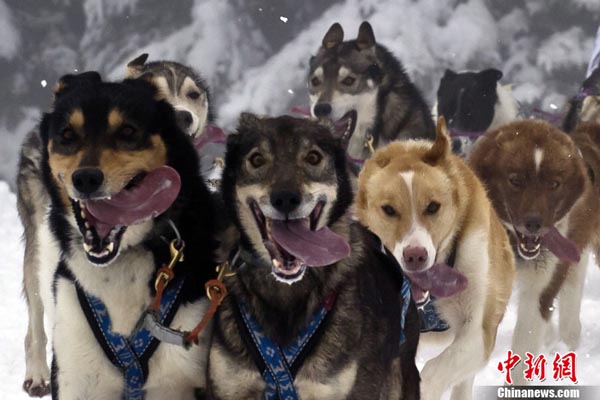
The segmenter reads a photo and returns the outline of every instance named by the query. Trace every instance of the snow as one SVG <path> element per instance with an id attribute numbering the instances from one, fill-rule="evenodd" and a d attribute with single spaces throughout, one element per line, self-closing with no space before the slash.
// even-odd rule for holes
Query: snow
<path id="1" fill-rule="evenodd" d="M 25 398 L 20 389 L 24 371 L 23 341 L 26 323 L 26 312 L 21 295 L 21 265 L 22 249 L 14 196 L 3 181 L 13 187 L 20 142 L 39 120 L 41 112 L 49 108 L 54 82 L 65 73 L 94 69 L 110 79 L 121 79 L 126 62 L 147 51 L 151 60 L 170 59 L 190 65 L 202 73 L 211 87 L 219 125 L 232 130 L 241 111 L 273 114 L 288 112 L 292 106 L 308 103 L 306 77 L 310 55 L 316 52 L 325 33 L 333 22 L 341 22 L 347 38 L 355 38 L 361 21 L 370 20 L 377 40 L 386 45 L 402 62 L 431 105 L 441 76 L 446 68 L 459 70 L 495 67 L 504 71 L 503 84 L 512 83 L 513 93 L 522 104 L 561 111 L 567 98 L 576 93 L 592 51 L 600 7 L 599 0 L 533 0 L 509 2 L 474 0 L 342 0 L 328 2 L 285 0 L 274 2 L 259 0 L 238 1 L 192 0 L 177 2 L 126 0 L 102 0 L 35 2 L 0 1 L 0 74 L 5 96 L 0 99 L 0 236 L 0 253 L 4 254 L 3 283 L 6 295 L 0 306 L 5 316 L 2 320 L 0 372 L 3 388 L 0 398 L 13 399 Z M 584 329 L 579 361 L 580 383 L 594 384 L 595 370 L 600 369 L 600 325 L 595 320 L 600 304 L 600 274 L 599 268 L 590 267 L 583 309 Z M 501 384 L 503 379 L 494 366 L 508 348 L 515 319 L 514 298 L 500 329 L 497 346 L 490 364 L 476 379 L 476 384 Z"/>
<path id="2" fill-rule="evenodd" d="M 0 388 L 1 386 L 0 400 L 24 400 L 30 398 L 22 391 L 21 386 L 25 371 L 23 342 L 26 331 L 27 315 L 25 301 L 22 295 L 22 266 L 23 246 L 21 240 L 22 230 L 16 209 L 16 197 L 5 182 L 0 181 L 0 235 L 3 239 L 0 243 L 0 252 L 3 256 L 3 264 L 0 270 L 0 280 L 3 290 L 3 298 L 0 304 L 0 314 L 4 316 L 0 320 L 0 354 Z M 581 345 L 577 352 L 577 375 L 579 379 L 579 385 L 598 385 L 597 372 L 600 368 L 600 322 L 598 315 L 600 304 L 600 268 L 591 264 L 588 268 L 581 314 L 583 324 Z M 503 385 L 503 375 L 496 370 L 496 365 L 506 357 L 506 352 L 510 347 L 512 333 L 516 320 L 516 300 L 513 295 L 504 319 L 499 328 L 496 346 L 489 363 L 476 377 L 475 385 Z M 440 348 L 432 347 L 419 354 L 417 360 L 420 368 L 428 358 L 436 355 Z M 555 351 L 564 354 L 567 350 L 563 343 L 554 343 L 546 353 L 546 358 L 551 360 Z M 547 379 L 545 384 L 553 384 L 552 379 Z"/>
<path id="3" fill-rule="evenodd" d="M 20 42 L 21 40 L 19 32 L 14 23 L 12 13 L 4 1 L 0 0 L 0 36 L 3 40 L 0 40 L 0 58 L 9 59 L 13 58 L 16 54 L 19 48 Z"/>

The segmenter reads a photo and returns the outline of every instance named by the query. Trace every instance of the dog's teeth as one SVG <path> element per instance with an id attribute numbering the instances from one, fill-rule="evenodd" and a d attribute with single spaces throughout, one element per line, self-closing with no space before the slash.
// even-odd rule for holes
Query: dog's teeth
<path id="1" fill-rule="evenodd" d="M 114 249 L 114 242 L 110 242 L 106 248 L 106 249 L 110 254 Z"/>
<path id="2" fill-rule="evenodd" d="M 90 229 L 90 224 L 86 221 L 85 223 L 84 221 L 84 225 L 86 229 Z"/>
<path id="3" fill-rule="evenodd" d="M 273 265 L 277 268 L 280 268 L 281 267 L 281 263 L 280 261 L 276 259 L 272 259 L 272 261 Z"/>
<path id="4" fill-rule="evenodd" d="M 88 242 L 89 241 L 93 240 L 93 236 L 91 231 L 89 230 L 88 229 L 85 233 L 85 238 Z"/>
<path id="5" fill-rule="evenodd" d="M 84 242 L 83 245 L 84 251 L 88 253 L 90 253 L 91 249 L 91 245 L 88 244 Z"/>

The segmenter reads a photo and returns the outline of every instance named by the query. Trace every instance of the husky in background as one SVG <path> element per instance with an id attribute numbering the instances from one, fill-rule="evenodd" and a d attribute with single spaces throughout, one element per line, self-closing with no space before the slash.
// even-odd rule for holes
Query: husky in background
<path id="1" fill-rule="evenodd" d="M 210 100 L 210 91 L 204 79 L 190 67 L 171 61 L 161 61 L 147 62 L 148 54 L 144 53 L 128 63 L 126 77 L 135 78 L 148 74 L 163 96 L 175 108 L 177 124 L 186 133 L 195 139 L 199 138 L 203 134 L 207 124 L 215 121 Z"/>
<path id="2" fill-rule="evenodd" d="M 430 111 L 417 87 L 412 83 L 399 60 L 388 50 L 376 42 L 372 26 L 367 22 L 362 22 L 356 40 L 343 41 L 344 33 L 340 23 L 334 23 L 325 35 L 317 54 L 310 59 L 310 70 L 308 76 L 308 86 L 310 94 L 311 114 L 318 118 L 329 118 L 339 124 L 345 124 L 346 129 L 342 136 L 347 145 L 347 152 L 351 160 L 361 162 L 370 157 L 374 149 L 398 139 L 425 138 L 434 140 L 435 130 Z"/>
<path id="3" fill-rule="evenodd" d="M 45 217 L 50 201 L 47 191 L 42 182 L 40 163 L 42 151 L 41 139 L 37 129 L 29 133 L 22 144 L 17 179 L 17 204 L 20 218 L 24 227 L 25 250 L 23 266 L 24 292 L 28 308 L 28 326 L 25 340 L 26 370 L 23 388 L 30 396 L 40 397 L 49 393 L 49 371 L 46 359 L 46 348 L 47 338 L 44 327 L 44 313 L 51 310 L 44 310 L 39 284 L 39 273 L 40 267 L 38 229 Z M 217 131 L 206 128 L 213 119 L 210 103 L 210 94 L 207 86 L 199 75 L 190 68 L 175 62 L 165 61 L 145 63 L 149 55 L 143 54 L 128 63 L 126 75 L 133 78 L 148 74 L 161 93 L 176 110 L 177 125 L 186 133 L 194 138 L 196 148 L 202 148 L 208 142 L 223 141 Z M 211 169 L 208 174 L 215 175 L 215 169 Z M 55 94 L 61 87 L 56 86 Z"/>
<path id="4" fill-rule="evenodd" d="M 498 83 L 503 75 L 501 71 L 492 68 L 476 72 L 463 72 L 457 73 L 449 69 L 446 70 L 444 75 L 441 79 L 437 94 L 437 100 L 432 112 L 435 118 L 442 115 L 447 122 L 449 131 L 453 139 L 453 152 L 462 155 L 467 155 L 474 141 L 484 133 L 516 120 L 518 115 L 518 105 L 512 94 L 511 86 Z"/>
<path id="5" fill-rule="evenodd" d="M 583 82 L 578 94 L 569 101 L 568 110 L 563 122 L 562 127 L 565 132 L 570 133 L 574 131 L 580 122 L 587 122 L 600 123 L 600 67 L 596 67 L 592 72 Z"/>

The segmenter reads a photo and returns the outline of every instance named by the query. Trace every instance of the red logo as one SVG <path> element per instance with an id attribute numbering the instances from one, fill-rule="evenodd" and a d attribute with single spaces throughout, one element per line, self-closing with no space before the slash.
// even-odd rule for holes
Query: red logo
<path id="1" fill-rule="evenodd" d="M 576 355 L 573 351 L 562 356 L 558 353 L 556 353 L 552 363 L 553 372 L 552 376 L 555 381 L 566 379 L 570 379 L 573 383 L 577 383 L 576 370 Z M 532 381 L 535 376 L 541 381 L 546 380 L 546 371 L 547 359 L 542 353 L 536 357 L 527 351 L 524 361 L 526 367 L 523 372 L 525 380 Z M 513 353 L 512 350 L 508 350 L 506 359 L 498 363 L 497 368 L 499 372 L 505 372 L 505 383 L 512 384 L 511 372 L 517 365 L 521 361 L 521 357 L 517 354 Z"/>

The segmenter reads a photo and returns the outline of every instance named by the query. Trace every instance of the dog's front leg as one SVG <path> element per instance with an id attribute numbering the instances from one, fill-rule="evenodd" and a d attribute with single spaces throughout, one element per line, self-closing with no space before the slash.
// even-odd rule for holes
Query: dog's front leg
<path id="1" fill-rule="evenodd" d="M 588 266 L 590 252 L 586 251 L 582 254 L 580 262 L 576 265 L 570 266 L 567 277 L 559 294 L 559 331 L 560 337 L 571 350 L 575 350 L 579 345 L 581 329 L 580 313 L 584 282 Z"/>
<path id="2" fill-rule="evenodd" d="M 480 320 L 468 320 L 457 332 L 453 343 L 449 346 L 440 354 L 432 360 L 428 361 L 421 372 L 421 400 L 439 400 L 444 392 L 452 385 L 465 379 L 465 378 L 475 374 L 484 364 L 484 346 L 482 325 Z M 461 397 L 461 400 L 471 400 L 471 391 L 467 390 L 466 397 Z"/>
<path id="3" fill-rule="evenodd" d="M 546 286 L 551 279 L 553 268 L 536 268 L 531 265 L 524 265 L 517 269 L 517 282 L 519 283 L 518 294 L 518 314 L 512 342 L 512 351 L 520 356 L 522 360 L 526 357 L 526 352 L 529 352 L 537 356 L 540 350 L 547 331 L 549 327 L 549 321 L 542 316 L 540 309 L 540 298 Z M 525 367 L 523 361 L 520 361 L 512 371 L 512 379 L 514 385 L 525 385 L 527 382 L 524 378 L 523 372 Z"/>

